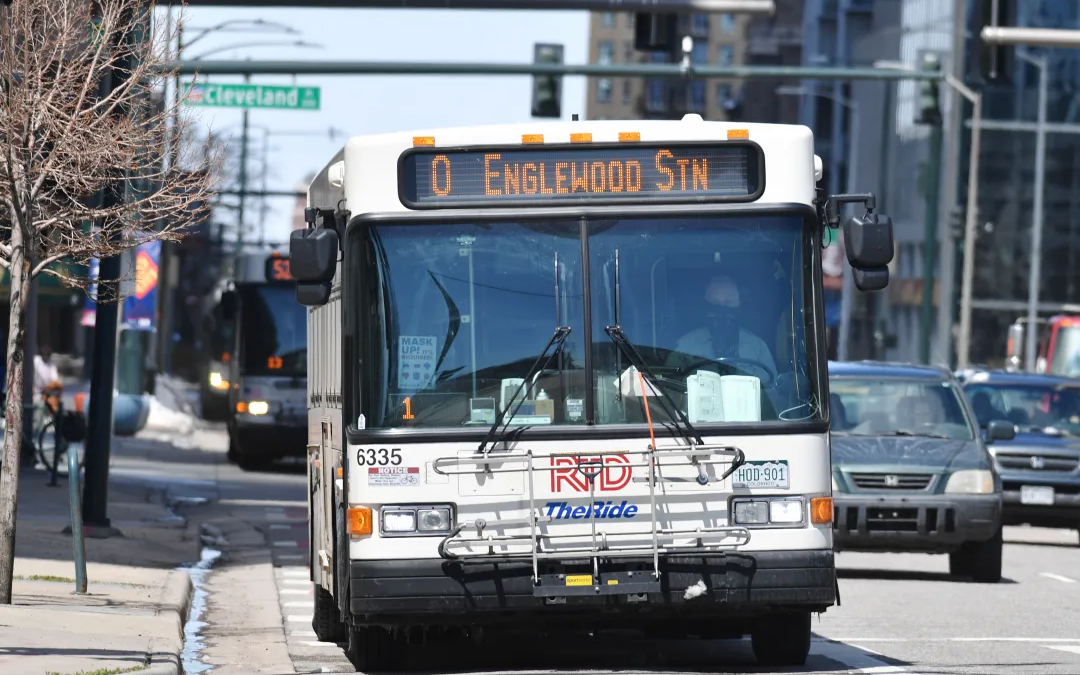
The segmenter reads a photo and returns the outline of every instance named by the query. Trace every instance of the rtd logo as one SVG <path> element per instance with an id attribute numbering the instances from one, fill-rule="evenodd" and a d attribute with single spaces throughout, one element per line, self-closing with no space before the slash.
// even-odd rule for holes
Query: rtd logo
<path id="1" fill-rule="evenodd" d="M 576 492 L 589 492 L 590 477 L 594 479 L 596 489 L 601 492 L 620 491 L 630 483 L 633 473 L 629 458 L 624 454 L 591 457 L 585 456 L 557 456 L 551 458 L 551 490 L 556 493 L 564 491 L 564 487 Z"/>

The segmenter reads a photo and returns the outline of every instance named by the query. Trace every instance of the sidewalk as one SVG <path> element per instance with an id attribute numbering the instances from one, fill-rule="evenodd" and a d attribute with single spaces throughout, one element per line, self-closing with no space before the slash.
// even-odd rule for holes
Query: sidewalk
<path id="1" fill-rule="evenodd" d="M 0 607 L 0 674 L 17 675 L 138 672 L 148 675 L 175 675 L 180 672 L 180 655 L 183 645 L 183 628 L 193 593 L 189 574 L 176 568 L 199 560 L 201 545 L 197 530 L 163 504 L 160 490 L 118 481 L 109 485 L 108 517 L 123 536 L 85 539 L 88 591 L 84 596 L 75 594 L 72 537 L 62 532 L 70 523 L 67 479 L 61 478 L 60 487 L 48 488 L 46 472 L 25 469 L 21 476 L 17 523 L 14 604 Z"/>

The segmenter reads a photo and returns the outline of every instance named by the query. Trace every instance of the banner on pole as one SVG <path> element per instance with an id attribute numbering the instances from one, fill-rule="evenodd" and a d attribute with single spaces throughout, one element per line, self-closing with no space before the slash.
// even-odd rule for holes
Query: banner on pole
<path id="1" fill-rule="evenodd" d="M 155 317 L 161 249 L 161 241 L 149 241 L 139 245 L 134 252 L 134 284 L 123 284 L 128 294 L 124 299 L 121 330 L 153 331 L 155 327 Z M 97 280 L 99 273 L 99 260 L 95 258 L 90 261 L 89 270 L 89 278 L 94 281 L 89 287 L 81 321 L 83 327 L 94 327 L 96 323 L 96 308 Z"/>

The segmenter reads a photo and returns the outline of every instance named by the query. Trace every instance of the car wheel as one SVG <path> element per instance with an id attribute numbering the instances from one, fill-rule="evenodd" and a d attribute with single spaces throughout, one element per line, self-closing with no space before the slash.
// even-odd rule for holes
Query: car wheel
<path id="1" fill-rule="evenodd" d="M 999 528 L 993 537 L 987 541 L 967 544 L 964 546 L 970 546 L 970 573 L 974 581 L 981 583 L 998 583 L 1002 575 L 1002 561 L 1003 541 L 1002 530 Z"/>
<path id="2" fill-rule="evenodd" d="M 807 612 L 766 616 L 758 621 L 751 633 L 751 644 L 758 664 L 766 666 L 801 666 L 805 664 L 811 645 L 811 614 Z"/>
<path id="3" fill-rule="evenodd" d="M 971 554 L 970 549 L 963 547 L 959 550 L 949 554 L 949 572 L 950 576 L 966 577 L 971 575 Z"/>

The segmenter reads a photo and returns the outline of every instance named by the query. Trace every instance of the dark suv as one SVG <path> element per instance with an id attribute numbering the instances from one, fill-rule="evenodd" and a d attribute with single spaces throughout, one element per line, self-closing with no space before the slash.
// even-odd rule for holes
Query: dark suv
<path id="1" fill-rule="evenodd" d="M 965 375 L 963 387 L 981 428 L 985 429 L 996 421 L 1003 420 L 1015 426 L 1017 434 L 1012 441 L 991 447 L 1003 485 L 1004 523 L 1080 530 L 1080 380 L 1051 375 L 985 370 Z"/>
<path id="2" fill-rule="evenodd" d="M 950 573 L 988 583 L 1000 581 L 1002 560 L 1001 486 L 991 458 L 955 377 L 949 371 L 931 367 L 872 362 L 829 363 L 831 439 L 834 501 L 834 549 L 841 551 L 949 553 Z M 992 436 L 1006 439 L 1014 434 L 1011 424 L 992 424 Z"/>

